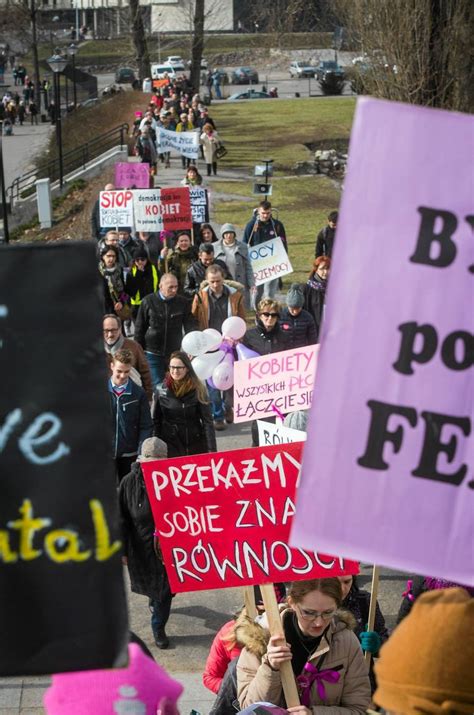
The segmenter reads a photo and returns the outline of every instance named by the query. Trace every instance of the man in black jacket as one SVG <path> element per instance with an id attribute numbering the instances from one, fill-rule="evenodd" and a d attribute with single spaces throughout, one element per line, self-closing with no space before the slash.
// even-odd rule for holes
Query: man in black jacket
<path id="1" fill-rule="evenodd" d="M 171 353 L 180 349 L 183 335 L 197 328 L 197 323 L 191 312 L 191 303 L 187 298 L 177 295 L 178 283 L 176 276 L 171 273 L 165 273 L 161 278 L 158 291 L 145 297 L 140 306 L 135 325 L 135 339 L 143 348 L 149 364 L 154 388 L 163 380 Z"/>
<path id="2" fill-rule="evenodd" d="M 201 283 L 205 280 L 206 270 L 211 265 L 217 265 L 222 268 L 224 275 L 224 279 L 231 279 L 232 277 L 229 272 L 225 263 L 218 259 L 214 259 L 214 248 L 212 244 L 208 243 L 202 243 L 199 247 L 199 251 L 198 260 L 192 263 L 190 267 L 188 268 L 184 285 L 184 294 L 191 299 L 198 293 L 201 287 Z"/>
<path id="3" fill-rule="evenodd" d="M 315 258 L 322 256 L 326 256 L 331 257 L 333 249 L 338 219 L 338 211 L 332 211 L 328 216 L 327 222 L 328 220 L 327 226 L 320 230 L 317 237 L 315 249 Z"/>

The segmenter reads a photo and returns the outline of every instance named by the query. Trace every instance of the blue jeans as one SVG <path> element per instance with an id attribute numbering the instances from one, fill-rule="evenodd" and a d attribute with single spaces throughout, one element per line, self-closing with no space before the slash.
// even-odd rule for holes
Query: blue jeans
<path id="1" fill-rule="evenodd" d="M 172 600 L 171 592 L 168 592 L 161 601 L 154 599 L 150 599 L 149 605 L 152 612 L 151 621 L 152 630 L 155 636 L 159 628 L 164 628 L 166 625 L 169 618 L 171 608 Z"/>
<path id="2" fill-rule="evenodd" d="M 219 390 L 208 385 L 208 392 L 211 404 L 213 420 L 219 422 L 224 422 L 224 413 L 225 409 L 224 406 L 223 393 Z"/>
<path id="3" fill-rule="evenodd" d="M 163 381 L 166 371 L 166 361 L 164 357 L 155 354 L 145 350 L 145 355 L 147 359 L 150 369 L 153 391 L 157 385 Z"/>

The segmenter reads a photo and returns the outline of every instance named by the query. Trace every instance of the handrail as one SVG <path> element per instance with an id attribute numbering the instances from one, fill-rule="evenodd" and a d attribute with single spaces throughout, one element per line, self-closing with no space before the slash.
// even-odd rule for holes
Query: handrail
<path id="1" fill-rule="evenodd" d="M 85 168 L 88 162 L 97 157 L 109 149 L 117 145 L 119 139 L 121 149 L 126 146 L 129 127 L 128 123 L 123 123 L 95 137 L 88 142 L 63 154 L 63 176 L 77 169 Z M 12 207 L 16 201 L 22 198 L 26 198 L 34 193 L 34 185 L 37 179 L 50 178 L 52 182 L 59 180 L 59 158 L 56 158 L 29 171 L 16 178 L 6 190 Z"/>

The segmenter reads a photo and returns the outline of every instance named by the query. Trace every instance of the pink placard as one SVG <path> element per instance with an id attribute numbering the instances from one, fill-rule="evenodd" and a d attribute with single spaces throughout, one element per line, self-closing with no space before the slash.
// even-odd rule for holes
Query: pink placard
<path id="1" fill-rule="evenodd" d="M 474 585 L 474 497 L 472 423 L 473 401 L 473 368 L 474 176 L 471 163 L 474 155 L 474 120 L 471 116 L 364 98 L 358 104 L 352 132 L 348 168 L 332 264 L 317 381 L 317 398 L 312 407 L 291 544 L 305 548 L 317 547 L 352 558 Z"/>
<path id="2" fill-rule="evenodd" d="M 310 346 L 288 350 L 240 361 L 234 362 L 234 422 L 243 422 L 277 415 L 276 410 L 284 414 L 310 408 L 312 400 L 319 345 Z"/>
<path id="3" fill-rule="evenodd" d="M 150 184 L 150 165 L 146 163 L 135 162 L 131 163 L 120 162 L 115 164 L 115 184 L 116 188 L 149 188 Z"/>

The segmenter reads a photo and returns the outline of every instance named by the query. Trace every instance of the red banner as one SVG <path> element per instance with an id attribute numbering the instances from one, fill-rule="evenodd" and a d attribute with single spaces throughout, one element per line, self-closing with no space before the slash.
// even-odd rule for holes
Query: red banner
<path id="1" fill-rule="evenodd" d="M 279 445 L 142 463 L 142 468 L 165 564 L 173 593 L 316 578 L 358 573 L 358 562 L 288 547 L 289 537 L 295 506 L 295 496 L 304 442 Z"/>
<path id="2" fill-rule="evenodd" d="M 189 187 L 177 187 L 175 188 L 162 188 L 160 192 L 161 208 L 161 213 L 163 217 L 164 229 L 172 231 L 192 228 L 192 216 Z"/>

